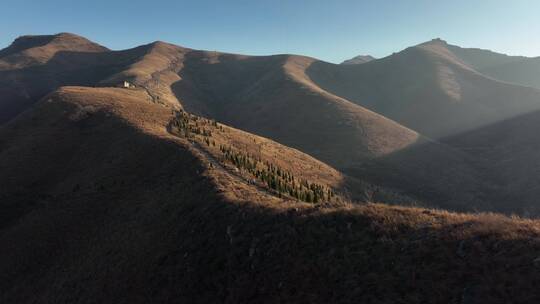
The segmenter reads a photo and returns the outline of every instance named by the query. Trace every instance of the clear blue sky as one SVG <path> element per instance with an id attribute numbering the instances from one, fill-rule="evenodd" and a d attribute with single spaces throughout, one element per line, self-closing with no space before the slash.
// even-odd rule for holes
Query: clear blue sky
<path id="1" fill-rule="evenodd" d="M 339 62 L 359 54 L 368 54 L 381 57 L 409 46 L 438 37 L 462 46 L 486 48 L 505 53 L 540 57 L 540 1 L 534 0 L 467 0 L 442 1 L 432 0 L 373 0 L 369 1 L 349 0 L 238 0 L 146 1 L 102 0 L 3 0 L 0 15 L 0 48 L 7 46 L 15 37 L 26 34 L 47 34 L 61 32 L 71 32 L 79 34 L 113 49 L 123 49 L 157 40 L 161 40 L 193 48 L 258 55 L 282 53 L 302 54 L 333 62 Z"/>

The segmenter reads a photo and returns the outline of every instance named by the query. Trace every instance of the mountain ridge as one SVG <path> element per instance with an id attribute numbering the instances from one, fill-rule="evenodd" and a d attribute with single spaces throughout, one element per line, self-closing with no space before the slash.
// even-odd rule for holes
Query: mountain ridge
<path id="1" fill-rule="evenodd" d="M 181 109 L 275 141 L 308 154 L 353 177 L 384 188 L 396 189 L 433 206 L 465 211 L 470 209 L 495 210 L 486 199 L 492 181 L 471 165 L 474 157 L 438 140 L 442 137 L 490 124 L 535 109 L 540 91 L 498 82 L 479 73 L 450 51 L 445 40 L 432 40 L 388 57 L 360 65 L 338 65 L 322 62 L 314 58 L 296 55 L 254 56 L 195 50 L 158 41 L 123 51 L 67 52 L 61 51 L 46 63 L 26 69 L 12 69 L 0 73 L 0 90 L 4 99 L 0 104 L 5 121 L 30 107 L 33 102 L 56 88 L 66 85 L 108 87 L 122 85 L 125 80 L 143 90 L 152 101 L 173 110 Z M 523 107 L 510 109 L 505 99 L 518 99 Z M 450 166 L 454 168 L 441 178 L 431 169 L 448 170 Z M 80 39 L 69 35 L 65 39 Z"/>
<path id="2" fill-rule="evenodd" d="M 435 139 L 454 134 L 524 113 L 538 107 L 540 98 L 540 90 L 498 81 L 485 76 L 467 64 L 448 49 L 446 42 L 439 40 L 433 40 L 404 50 L 387 57 L 361 65 L 340 66 L 319 62 L 311 66 L 308 72 L 312 80 L 324 89 L 383 115 L 422 134 Z M 517 100 L 518 104 L 510 104 L 505 100 Z M 409 75 L 416 75 L 412 79 Z"/>
<path id="3" fill-rule="evenodd" d="M 265 193 L 217 166 L 210 166 L 207 157 L 199 152 L 192 141 L 168 133 L 166 126 L 174 114 L 171 109 L 152 100 L 143 89 L 64 87 L 53 93 L 0 129 L 0 181 L 9 187 L 0 203 L 3 208 L 0 244 L 9 250 L 0 250 L 0 298 L 2 302 L 31 303 L 53 297 L 57 303 L 123 302 L 138 303 L 184 301 L 194 303 L 223 302 L 248 303 L 263 301 L 303 302 L 306 298 L 313 303 L 368 301 L 394 301 L 397 297 L 411 301 L 444 302 L 460 299 L 468 288 L 475 288 L 475 297 L 495 303 L 530 300 L 539 282 L 534 265 L 539 246 L 539 222 L 484 213 L 476 215 L 374 204 L 307 204 Z M 481 288 L 462 278 L 472 271 L 484 273 L 489 284 Z M 236 136 L 234 129 L 224 126 L 224 135 Z M 238 140 L 252 139 L 240 132 Z"/>

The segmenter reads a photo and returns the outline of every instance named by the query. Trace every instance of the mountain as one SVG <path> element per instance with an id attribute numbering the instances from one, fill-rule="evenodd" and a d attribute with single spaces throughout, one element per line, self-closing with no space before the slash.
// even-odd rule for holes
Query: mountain
<path id="1" fill-rule="evenodd" d="M 232 98 L 228 96 L 216 98 L 216 90 L 220 95 L 237 94 L 239 99 L 267 97 L 266 92 L 260 93 L 254 85 L 260 82 L 259 88 L 267 88 L 281 80 L 294 88 L 288 90 L 301 91 L 306 83 L 309 90 L 322 92 L 330 97 L 359 105 L 393 120 L 410 129 L 433 138 L 438 138 L 472 129 L 533 110 L 537 108 L 539 91 L 496 81 L 482 75 L 502 75 L 493 78 L 534 86 L 534 64 L 525 64 L 535 60 L 505 55 L 477 49 L 464 49 L 436 40 L 413 47 L 383 59 L 360 65 L 334 65 L 299 56 L 287 55 L 254 57 L 193 50 L 161 42 L 157 42 L 125 51 L 110 51 L 77 35 L 64 33 L 50 36 L 23 36 L 0 52 L 0 88 L 2 95 L 0 121 L 7 121 L 51 90 L 63 85 L 83 85 L 87 86 L 114 85 L 126 80 L 147 88 L 153 98 L 173 107 L 184 104 L 199 112 L 210 111 L 207 104 L 198 101 L 202 99 Z M 214 79 L 199 68 L 212 67 L 217 72 L 226 72 L 230 76 L 225 79 Z M 512 70 L 523 71 L 525 65 L 532 67 L 526 75 L 510 76 Z M 250 83 L 243 76 L 253 82 L 252 92 L 238 91 Z M 282 134 L 276 137 L 268 131 L 264 135 L 289 143 Z M 220 114 L 232 121 L 234 115 Z M 392 147 L 379 147 L 386 151 L 396 149 Z M 510 108 L 509 100 L 518 100 Z M 215 115 L 224 111 L 213 109 Z M 507 69 L 500 68 L 507 65 L 514 66 Z M 230 77 L 233 70 L 238 76 Z M 196 81 L 207 81 L 212 83 L 200 83 Z M 246 126 L 249 131 L 257 131 Z M 412 73 L 418 77 L 409 77 Z"/>
<path id="2" fill-rule="evenodd" d="M 490 200 L 495 194 L 492 181 L 470 163 L 476 162 L 474 157 L 445 143 L 435 141 L 382 115 L 379 108 L 383 103 L 361 105 L 347 94 L 329 87 L 321 79 L 332 79 L 333 83 L 341 87 L 361 80 L 360 65 L 333 65 L 321 62 L 313 58 L 295 55 L 251 56 L 194 50 L 159 41 L 127 50 L 110 51 L 91 43 L 82 43 L 81 38 L 75 35 L 61 34 L 43 38 L 29 46 L 56 50 L 49 42 L 63 37 L 62 45 L 71 46 L 77 50 L 56 52 L 48 61 L 25 68 L 14 62 L 0 74 L 3 89 L 18 93 L 31 92 L 22 96 L 5 94 L 2 104 L 17 111 L 2 112 L 6 121 L 28 108 L 47 93 L 65 85 L 109 87 L 128 81 L 144 92 L 153 102 L 173 110 L 181 109 L 275 141 L 308 154 L 347 175 L 344 179 L 360 186 L 347 186 L 345 192 L 354 199 L 364 199 L 367 185 L 371 185 L 378 198 L 388 202 L 405 203 L 415 199 L 420 205 L 464 211 L 471 210 L 498 210 Z M 436 41 L 404 51 L 394 56 L 361 65 L 365 67 L 375 66 L 402 73 L 398 75 L 381 71 L 364 75 L 366 84 L 379 78 L 400 77 L 399 83 L 413 80 L 405 68 L 399 68 L 399 64 L 412 68 L 426 70 L 435 63 L 440 65 L 441 57 L 448 58 L 468 75 L 494 86 L 500 84 L 482 76 L 447 52 L 442 41 Z M 428 116 L 413 122 L 426 124 L 426 134 L 445 121 L 453 129 L 462 127 L 462 116 L 452 117 L 442 104 L 445 100 L 426 98 L 414 102 L 424 102 L 431 113 L 417 112 Z M 355 90 L 366 88 L 381 97 L 394 93 L 396 98 L 408 95 L 397 88 L 354 85 Z M 506 96 L 514 90 L 519 97 L 528 92 L 535 96 L 535 90 L 519 87 L 509 86 L 510 90 L 497 87 L 501 92 L 483 92 L 488 97 L 493 95 Z M 427 96 L 425 90 L 438 90 L 437 86 L 428 82 L 414 91 L 412 96 Z M 411 60 L 428 56 L 440 59 L 425 60 L 425 64 L 406 65 Z M 419 76 L 418 80 L 434 81 L 431 73 L 412 73 Z M 11 46 L 1 52 L 18 57 L 18 47 Z M 501 116 L 500 109 L 485 106 L 483 110 Z M 473 110 L 468 106 L 453 111 L 466 116 L 463 112 Z M 78 45 L 87 45 L 89 50 L 73 47 Z M 408 112 L 394 110 L 401 115 Z M 438 172 L 447 172 L 442 177 Z"/>
<path id="3" fill-rule="evenodd" d="M 490 67 L 482 70 L 482 73 L 499 80 L 540 89 L 540 56 L 535 58 L 529 58 L 518 61 L 495 66 Z"/>
<path id="4" fill-rule="evenodd" d="M 0 74 L 0 80 L 6 89 L 16 92 L 26 91 L 32 93 L 11 98 L 9 94 L 3 104 L 17 111 L 4 111 L 5 121 L 27 108 L 36 100 L 58 87 L 64 85 L 103 86 L 115 86 L 126 80 L 145 90 L 154 102 L 163 104 L 173 109 L 184 108 L 190 112 L 212 118 L 237 128 L 269 138 L 291 147 L 298 149 L 334 166 L 345 167 L 402 149 L 421 140 L 418 134 L 382 116 L 322 90 L 314 85 L 304 73 L 305 67 L 315 59 L 299 56 L 287 55 L 252 57 L 248 56 L 193 50 L 161 42 L 156 42 L 127 50 L 91 52 L 87 51 L 57 52 L 51 60 L 30 70 L 19 69 L 16 65 Z"/>
<path id="5" fill-rule="evenodd" d="M 18 189 L 27 189 L 30 196 L 44 190 L 50 193 L 44 196 L 67 193 L 76 188 L 76 192 L 88 186 L 88 190 L 99 190 L 103 187 L 118 186 L 112 174 L 108 174 L 103 180 L 97 176 L 67 177 L 53 172 L 59 170 L 54 161 L 39 166 L 42 170 L 31 178 L 23 175 L 33 170 L 31 163 L 50 158 L 70 160 L 70 154 L 77 154 L 76 158 L 72 159 L 77 169 L 74 174 L 85 170 L 78 171 L 87 157 L 96 157 L 102 153 L 104 170 L 115 170 L 125 166 L 124 162 L 131 162 L 129 154 L 125 157 L 113 149 L 130 149 L 132 143 L 119 140 L 123 132 L 144 132 L 158 138 L 173 139 L 185 145 L 183 149 L 206 159 L 207 165 L 214 164 L 224 157 L 218 147 L 223 146 L 255 159 L 264 164 L 268 163 L 294 175 L 298 181 L 303 180 L 327 186 L 339 192 L 351 182 L 358 188 L 358 182 L 351 179 L 327 165 L 297 150 L 286 147 L 268 139 L 235 129 L 214 121 L 215 125 L 207 119 L 189 114 L 190 118 L 190 136 L 184 136 L 183 129 L 174 131 L 171 123 L 180 112 L 153 101 L 144 89 L 126 89 L 107 87 L 100 88 L 78 87 L 63 87 L 44 97 L 36 106 L 2 128 L 2 141 L 3 183 L 9 189 L 17 193 Z M 107 134 L 107 128 L 115 129 L 119 134 Z M 209 130 L 210 135 L 204 135 L 195 129 Z M 35 150 L 45 150 L 37 157 L 32 157 Z M 111 149 L 111 151 L 95 152 L 94 147 L 98 149 Z M 47 151 L 51 142 L 55 142 L 53 150 Z M 212 144 L 205 144 L 205 139 L 212 139 Z M 104 141 L 105 147 L 101 147 L 100 141 Z M 115 145 L 110 146 L 113 141 L 119 141 Z M 124 130 L 128 127 L 135 130 Z M 105 158 L 106 153 L 111 159 Z M 233 167 L 230 171 L 237 172 Z M 128 139 L 133 135 L 127 134 Z"/>
<path id="6" fill-rule="evenodd" d="M 481 72 L 492 67 L 518 62 L 529 58 L 522 56 L 512 56 L 495 52 L 489 50 L 476 48 L 464 48 L 454 45 L 446 43 L 448 50 L 454 55 L 468 65 L 476 70 Z"/>
<path id="7" fill-rule="evenodd" d="M 154 100 L 144 88 L 126 89 L 115 88 L 63 87 L 49 94 L 0 129 L 0 181 L 5 187 L 1 198 L 0 255 L 0 301 L 4 303 L 39 303 L 53 300 L 57 303 L 146 303 L 151 302 L 228 303 L 277 302 L 344 303 L 360 299 L 370 302 L 391 302 L 397 298 L 410 302 L 450 302 L 464 298 L 480 299 L 494 303 L 537 301 L 538 276 L 534 264 L 540 247 L 539 222 L 490 214 L 470 215 L 415 208 L 394 207 L 378 204 L 353 204 L 336 201 L 324 204 L 305 203 L 277 193 L 245 177 L 246 171 L 219 157 L 219 145 L 239 149 L 243 146 L 263 162 L 281 162 L 277 165 L 320 184 L 340 185 L 343 175 L 324 164 L 298 151 L 210 120 L 175 110 Z M 216 141 L 216 145 L 205 143 L 205 139 Z M 482 281 L 470 275 L 481 274 Z M 260 154 L 253 147 L 263 147 Z"/>
<path id="8" fill-rule="evenodd" d="M 160 42 L 150 44 L 123 51 L 111 51 L 74 34 L 63 33 L 49 36 L 25 36 L 14 41 L 12 45 L 0 52 L 0 92 L 3 96 L 0 102 L 0 123 L 7 121 L 26 109 L 34 102 L 53 90 L 63 85 L 105 86 L 118 85 L 125 80 L 148 86 L 160 86 L 153 77 L 155 72 L 161 72 L 163 78 L 170 77 L 179 77 L 175 74 L 164 71 L 172 68 L 171 63 L 181 57 L 187 50 L 183 48 Z M 177 104 L 176 99 L 172 100 L 164 87 L 157 87 L 147 92 L 162 103 Z"/>
<path id="9" fill-rule="evenodd" d="M 237 128 L 261 135 L 306 152 L 324 161 L 339 167 L 345 166 L 351 162 L 368 159 L 396 151 L 416 142 L 419 138 L 418 134 L 384 117 L 339 97 L 320 89 L 312 83 L 304 72 L 314 59 L 295 55 L 283 55 L 264 57 L 249 57 L 238 55 L 202 52 L 192 52 L 185 61 L 184 67 L 179 74 L 182 80 L 172 85 L 173 90 L 186 110 L 216 119 Z"/>
<path id="10" fill-rule="evenodd" d="M 360 65 L 335 65 L 322 62 L 314 62 L 306 72 L 314 82 L 323 89 L 387 117 L 419 133 L 436 139 L 473 129 L 538 109 L 540 105 L 540 90 L 501 82 L 485 76 L 452 53 L 447 43 L 441 40 L 434 40 L 404 50 L 383 59 Z"/>
<path id="11" fill-rule="evenodd" d="M 194 51 L 185 56 L 183 67 L 179 72 L 181 80 L 171 85 L 173 92 L 187 111 L 216 119 L 237 128 L 267 137 L 305 152 L 347 174 L 372 184 L 398 190 L 418 199 L 420 205 L 463 211 L 477 210 L 525 213 L 533 202 L 525 196 L 514 195 L 510 204 L 506 198 L 509 193 L 502 189 L 496 173 L 486 171 L 476 164 L 485 164 L 482 158 L 444 140 L 431 140 L 423 135 L 439 139 L 445 136 L 460 134 L 538 109 L 540 105 L 540 94 L 538 90 L 500 82 L 484 76 L 451 52 L 446 41 L 434 40 L 406 50 L 386 58 L 358 66 L 347 66 L 328 64 L 309 57 L 286 55 L 255 57 L 214 52 Z M 370 94 L 375 98 L 369 103 L 352 98 L 353 93 Z M 413 105 L 399 104 L 409 100 Z M 381 101 L 388 97 L 387 106 Z M 522 175 L 519 180 L 527 179 L 527 175 Z"/>
<path id="12" fill-rule="evenodd" d="M 344 61 L 340 64 L 361 64 L 366 63 L 377 59 L 375 58 L 370 55 L 359 55 Z"/>
<path id="13" fill-rule="evenodd" d="M 108 49 L 77 35 L 65 33 L 55 35 L 25 36 L 18 38 L 8 47 L 0 51 L 0 100 L 0 124 L 10 119 L 28 107 L 35 101 L 60 84 L 74 82 L 87 85 L 94 74 L 99 73 L 95 66 L 99 61 L 100 54 L 104 54 Z"/>
<path id="14" fill-rule="evenodd" d="M 36 35 L 22 36 L 18 38 L 8 47 L 0 51 L 1 62 L 0 67 L 3 70 L 17 68 L 26 68 L 37 65 L 46 63 L 60 52 L 81 52 L 96 53 L 108 51 L 108 49 L 85 38 L 71 33 L 61 33 L 54 35 Z M 73 63 L 71 62 L 64 62 L 67 64 Z"/>
<path id="15" fill-rule="evenodd" d="M 492 78 L 502 81 L 540 89 L 540 57 L 533 58 L 521 56 L 511 56 L 497 53 L 487 50 L 468 48 L 463 48 L 449 44 L 449 50 L 459 58 L 472 67 L 481 73 Z"/>
<path id="16" fill-rule="evenodd" d="M 477 174 L 469 169 L 467 156 L 443 144 L 437 143 L 393 121 L 322 89 L 305 72 L 318 61 L 312 58 L 293 55 L 282 55 L 266 57 L 257 57 L 196 51 L 186 55 L 183 68 L 179 73 L 182 80 L 171 86 L 182 106 L 189 112 L 214 118 L 231 126 L 273 139 L 285 145 L 302 151 L 354 177 L 379 186 L 398 190 L 414 197 L 430 206 L 445 207 L 455 210 L 490 209 L 480 202 L 481 188 L 486 187 L 482 180 L 477 179 Z M 442 177 L 433 168 L 444 170 L 450 167 L 456 169 Z"/>

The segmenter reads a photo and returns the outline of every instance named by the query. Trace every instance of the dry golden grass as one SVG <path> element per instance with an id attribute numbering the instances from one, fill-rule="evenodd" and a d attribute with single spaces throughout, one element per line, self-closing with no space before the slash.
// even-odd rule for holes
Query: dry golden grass
<path id="1" fill-rule="evenodd" d="M 32 111 L 28 111 L 0 131 L 0 182 L 7 187 L 0 201 L 3 209 L 0 238 L 0 264 L 0 301 L 7 303 L 55 302 L 60 303 L 146 303 L 150 302 L 229 303 L 277 302 L 298 303 L 396 303 L 459 303 L 464 298 L 487 303 L 535 303 L 540 300 L 538 271 L 534 261 L 540 254 L 540 223 L 536 221 L 491 214 L 459 214 L 444 211 L 373 204 L 314 205 L 279 199 L 235 177 L 225 170 L 208 170 L 207 155 L 188 141 L 169 134 L 166 127 L 173 114 L 170 108 L 154 103 L 144 90 L 68 87 L 48 96 Z M 271 151 L 284 153 L 302 164 L 282 164 L 300 170 L 312 168 L 310 175 L 333 181 L 332 169 L 324 174 L 318 172 L 317 162 L 268 140 L 226 127 L 226 131 L 219 140 L 249 145 L 250 139 L 264 141 Z"/>
<path id="2" fill-rule="evenodd" d="M 540 240 L 539 221 L 487 213 L 469 214 L 377 204 L 310 204 L 279 198 L 248 183 L 229 170 L 208 169 L 209 155 L 217 155 L 213 148 L 206 150 L 166 131 L 175 103 L 298 148 L 330 164 L 344 166 L 361 164 L 364 159 L 391 155 L 417 141 L 419 134 L 348 101 L 359 96 L 373 102 L 372 89 L 378 88 L 389 101 L 403 97 L 401 91 L 388 89 L 376 80 L 363 82 L 359 70 L 378 73 L 374 63 L 348 69 L 355 81 L 351 86 L 368 90 L 365 95 L 332 87 L 333 95 L 317 76 L 331 77 L 334 85 L 340 77 L 312 59 L 295 56 L 252 57 L 189 50 L 159 42 L 128 51 L 89 53 L 62 42 L 50 52 L 36 49 L 26 52 L 31 60 L 15 64 L 37 64 L 43 73 L 15 74 L 20 81 L 1 91 L 14 100 L 32 101 L 54 87 L 30 87 L 46 79 L 52 83 L 110 84 L 128 78 L 140 86 L 136 89 L 64 87 L 0 129 L 0 184 L 7 190 L 0 192 L 0 247 L 0 303 L 174 302 L 203 303 L 303 302 L 318 303 L 396 303 L 457 303 L 466 301 L 492 303 L 538 303 Z M 381 70 L 393 67 L 389 87 L 415 93 L 416 83 L 409 83 L 411 73 L 441 89 L 404 96 L 412 99 L 465 101 L 479 92 L 459 85 L 463 75 L 495 89 L 487 95 L 498 103 L 524 95 L 513 86 L 494 83 L 462 68 L 443 48 L 423 46 L 383 61 Z M 225 126 L 225 133 L 216 135 L 217 145 L 224 143 L 240 147 L 257 156 L 262 145 L 261 156 L 308 179 L 337 186 L 347 183 L 347 177 L 314 158 L 276 142 Z M 460 171 L 458 186 L 436 179 L 449 193 L 463 191 L 477 176 L 462 168 L 461 155 L 435 149 L 442 157 L 417 168 L 418 159 L 401 158 L 429 182 L 432 176 Z M 450 116 L 445 110 L 432 111 L 420 103 L 402 121 L 426 114 L 444 128 L 450 127 L 432 113 Z M 97 74 L 77 76 L 88 67 L 96 67 L 96 61 L 103 64 Z M 435 64 L 426 72 L 410 62 Z M 108 68 L 112 63 L 124 65 L 120 72 Z M 12 67 L 4 59 L 0 68 Z M 408 174 L 397 182 L 413 179 Z M 12 113 L 26 108 L 25 104 Z"/>

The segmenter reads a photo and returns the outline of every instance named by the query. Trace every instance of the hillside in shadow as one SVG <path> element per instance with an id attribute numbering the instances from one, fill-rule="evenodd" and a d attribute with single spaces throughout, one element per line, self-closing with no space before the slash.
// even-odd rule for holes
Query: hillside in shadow
<path id="1" fill-rule="evenodd" d="M 418 198 L 420 202 L 429 202 L 429 206 L 458 211 L 491 211 L 535 217 L 539 216 L 539 206 L 536 198 L 540 195 L 537 183 L 540 176 L 539 170 L 540 160 L 537 154 L 540 143 L 537 133 L 540 112 L 535 111 L 473 130 L 442 139 L 437 145 L 424 145 L 420 143 L 361 165 L 340 169 L 345 173 L 352 176 L 361 176 L 365 180 L 375 184 L 395 188 Z"/>
<path id="2" fill-rule="evenodd" d="M 335 167 L 340 167 L 351 162 L 368 159 L 403 148 L 417 140 L 420 135 L 384 117 L 343 99 L 320 90 L 307 82 L 302 72 L 304 67 L 311 59 L 299 56 L 285 55 L 262 57 L 250 57 L 209 52 L 191 52 L 185 58 L 183 68 L 179 73 L 181 80 L 172 84 L 172 89 L 179 101 L 187 111 L 215 119 L 239 129 L 266 137 L 285 145 L 298 149 Z"/>
<path id="3" fill-rule="evenodd" d="M 469 215 L 430 210 L 373 204 L 350 205 L 308 204 L 268 195 L 220 170 L 208 167 L 208 161 L 191 142 L 169 134 L 165 128 L 172 115 L 170 109 L 154 102 L 141 90 L 101 88 L 62 88 L 0 129 L 0 182 L 9 190 L 2 193 L 2 224 L 0 231 L 0 284 L 0 301 L 6 303 L 180 303 L 349 303 L 353 302 L 386 303 L 401 299 L 406 302 L 449 303 L 465 299 L 494 303 L 540 301 L 536 286 L 540 283 L 535 266 L 540 245 L 539 222 L 490 214 Z"/>
<path id="4" fill-rule="evenodd" d="M 540 105 L 540 90 L 503 82 L 485 76 L 463 61 L 451 51 L 452 47 L 442 40 L 434 40 L 404 50 L 384 58 L 359 65 L 335 65 L 316 60 L 306 69 L 306 73 L 313 82 L 321 88 L 391 119 L 423 135 L 436 139 L 461 133 L 539 109 Z"/>

